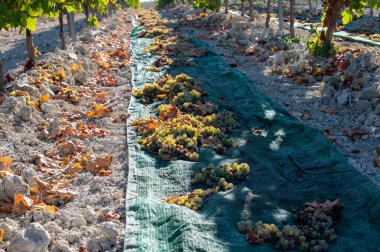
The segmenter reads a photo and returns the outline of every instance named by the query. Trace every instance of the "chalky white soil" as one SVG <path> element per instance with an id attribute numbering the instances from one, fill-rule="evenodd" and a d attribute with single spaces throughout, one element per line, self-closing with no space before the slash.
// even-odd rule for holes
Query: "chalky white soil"
<path id="1" fill-rule="evenodd" d="M 59 46 L 57 20 L 40 20 L 34 40 L 42 55 L 38 57 L 37 63 L 51 65 L 54 71 L 64 70 L 66 77 L 58 84 L 77 89 L 80 102 L 76 105 L 64 99 L 50 99 L 39 109 L 26 105 L 26 99 L 21 96 L 7 98 L 0 107 L 0 156 L 10 156 L 14 162 L 10 168 L 14 174 L 0 177 L 0 205 L 4 203 L 12 203 L 15 194 L 29 195 L 29 189 L 36 187 L 36 178 L 50 183 L 72 164 L 56 165 L 54 161 L 46 162 L 44 167 L 49 166 L 46 170 L 37 168 L 36 156 L 46 158 L 49 152 L 63 144 L 72 143 L 78 156 L 90 151 L 96 157 L 112 156 L 112 163 L 109 169 L 113 173 L 108 176 L 94 175 L 87 171 L 75 173 L 64 189 L 76 194 L 72 201 L 56 204 L 59 211 L 55 214 L 43 211 L 28 212 L 21 216 L 7 213 L 0 213 L 0 229 L 4 230 L 3 240 L 0 244 L 0 251 L 25 251 L 26 246 L 28 251 L 119 251 L 123 248 L 126 175 L 128 171 L 125 122 L 129 103 L 131 74 L 127 58 L 109 58 L 111 67 L 99 74 L 99 61 L 94 59 L 96 54 L 101 55 L 112 52 L 119 48 L 126 52 L 129 47 L 131 26 L 131 10 L 124 10 L 114 14 L 110 17 L 102 20 L 100 28 L 87 29 L 83 27 L 83 17 L 80 16 L 78 28 L 82 28 L 77 42 L 68 44 L 68 49 L 63 51 L 54 48 Z M 15 80 L 7 84 L 9 90 L 20 90 L 29 94 L 33 101 L 44 95 L 54 96 L 55 84 L 43 82 L 36 86 L 35 79 L 39 73 L 34 68 L 24 73 L 22 71 L 26 56 L 22 36 L 15 31 L 3 31 L 0 35 L 0 42 L 2 46 L 5 68 L 11 72 Z M 62 129 L 63 124 L 75 125 L 81 122 L 94 125 L 105 132 L 105 136 L 96 136 L 89 138 L 79 138 L 64 136 L 62 143 L 44 138 L 39 126 L 43 124 L 47 125 L 48 136 L 53 136 Z M 101 118 L 92 118 L 85 116 L 94 100 L 113 111 L 106 116 Z M 105 85 L 97 83 L 97 78 L 113 77 L 116 81 L 116 85 Z M 78 116 L 77 120 L 67 121 L 66 113 Z M 83 69 L 73 71 L 73 64 L 80 65 Z M 108 93 L 104 101 L 98 95 L 104 92 Z"/>

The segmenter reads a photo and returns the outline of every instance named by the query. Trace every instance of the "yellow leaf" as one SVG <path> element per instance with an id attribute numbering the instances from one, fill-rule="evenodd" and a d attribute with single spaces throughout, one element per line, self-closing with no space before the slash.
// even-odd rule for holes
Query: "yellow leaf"
<path id="1" fill-rule="evenodd" d="M 48 101 L 49 99 L 49 95 L 44 95 L 40 97 L 40 104 L 42 104 Z"/>
<path id="2" fill-rule="evenodd" d="M 87 115 L 88 117 L 92 117 L 97 118 L 108 116 L 111 112 L 111 110 L 110 109 L 99 104 L 95 104 L 92 111 L 88 112 Z"/>
<path id="3" fill-rule="evenodd" d="M 7 167 L 10 167 L 8 166 L 12 165 L 12 160 L 11 158 L 7 156 L 2 156 L 4 157 L 0 157 L 0 166 L 1 168 L 1 164 L 2 164 Z"/>
<path id="4" fill-rule="evenodd" d="M 4 230 L 2 229 L 0 229 L 0 241 L 3 241 Z"/>
<path id="5" fill-rule="evenodd" d="M 159 99 L 163 99 L 166 98 L 166 94 L 158 94 L 156 97 Z"/>
<path id="6" fill-rule="evenodd" d="M 83 166 L 78 162 L 74 164 L 73 167 L 77 169 L 83 169 Z"/>
<path id="7" fill-rule="evenodd" d="M 1 177 L 10 176 L 14 174 L 10 171 L 0 171 L 0 179 Z"/>
<path id="8" fill-rule="evenodd" d="M 58 212 L 58 208 L 54 206 L 46 206 L 45 208 L 46 212 L 54 213 Z"/>
<path id="9" fill-rule="evenodd" d="M 83 70 L 83 67 L 79 64 L 74 63 L 71 68 L 73 70 L 71 71 L 78 72 Z"/>
<path id="10" fill-rule="evenodd" d="M 30 193 L 33 195 L 39 194 L 40 192 L 39 188 L 30 188 Z"/>
<path id="11" fill-rule="evenodd" d="M 36 47 L 34 47 L 34 56 L 37 57 L 38 57 L 39 53 L 38 48 Z"/>
<path id="12" fill-rule="evenodd" d="M 98 174 L 100 175 L 98 176 L 108 176 L 112 174 L 112 171 L 110 170 L 101 169 Z"/>

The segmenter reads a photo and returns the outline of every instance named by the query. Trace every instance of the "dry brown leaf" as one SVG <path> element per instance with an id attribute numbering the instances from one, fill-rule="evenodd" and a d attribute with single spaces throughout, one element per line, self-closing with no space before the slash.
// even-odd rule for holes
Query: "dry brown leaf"
<path id="1" fill-rule="evenodd" d="M 213 113 L 217 109 L 217 105 L 211 104 L 212 103 L 208 103 L 200 104 L 200 102 L 197 106 L 197 107 L 200 111 L 202 114 L 203 115 L 208 115 Z"/>
<path id="2" fill-rule="evenodd" d="M 264 239 L 260 238 L 253 230 L 249 230 L 246 234 L 246 238 L 248 242 L 255 244 L 259 244 L 264 243 Z"/>
<path id="3" fill-rule="evenodd" d="M 332 114 L 335 115 L 339 114 L 339 110 L 335 107 L 331 107 L 333 108 L 322 109 L 319 111 L 326 113 Z"/>
<path id="4" fill-rule="evenodd" d="M 122 114 L 117 116 L 112 122 L 114 123 L 118 123 L 125 122 L 127 120 L 130 115 L 130 113 L 126 114 Z"/>
<path id="5" fill-rule="evenodd" d="M 375 162 L 376 167 L 379 168 L 380 168 L 380 157 L 376 157 Z"/>
<path id="6" fill-rule="evenodd" d="M 203 147 L 216 148 L 219 144 L 220 146 L 220 140 L 216 139 L 212 139 L 208 138 L 206 139 L 202 139 L 201 142 L 203 145 Z"/>
<path id="7" fill-rule="evenodd" d="M 37 154 L 39 155 L 34 156 L 32 160 L 33 163 L 37 165 L 39 171 L 40 170 L 44 170 L 44 168 L 46 168 L 57 169 L 61 167 L 57 164 L 53 162 L 53 160 L 41 154 Z"/>
<path id="8" fill-rule="evenodd" d="M 69 141 L 63 144 L 58 147 L 58 151 L 60 156 L 76 155 L 78 151 L 77 147 L 73 142 Z"/>
<path id="9" fill-rule="evenodd" d="M 11 158 L 7 156 L 2 156 L 4 157 L 0 157 L 0 170 L 5 170 L 10 171 L 9 168 L 12 164 L 13 163 Z"/>
<path id="10" fill-rule="evenodd" d="M 104 177 L 107 173 L 112 174 L 106 171 L 111 166 L 113 158 L 112 155 L 105 155 L 107 156 L 95 157 L 91 157 L 86 161 L 85 168 L 86 170 L 94 175 L 100 175 L 100 171 Z"/>
<path id="11" fill-rule="evenodd" d="M 162 113 L 159 117 L 160 120 L 164 120 L 169 119 L 176 117 L 179 111 L 177 108 L 178 107 L 173 106 L 168 108 L 167 108 L 164 113 Z"/>
<path id="12" fill-rule="evenodd" d="M 111 219 L 116 220 L 120 220 L 120 215 L 117 214 L 111 210 L 107 213 L 105 213 L 101 212 L 98 217 L 106 221 L 110 221 Z"/>
<path id="13" fill-rule="evenodd" d="M 9 203 L 4 203 L 0 205 L 0 212 L 2 213 L 11 214 L 13 211 L 13 204 Z"/>
<path id="14" fill-rule="evenodd" d="M 366 131 L 359 129 L 353 129 L 349 131 L 346 130 L 342 131 L 342 135 L 348 137 L 350 140 L 355 141 L 356 141 L 362 138 L 363 135 L 369 135 L 371 134 L 367 131 Z"/>
<path id="15" fill-rule="evenodd" d="M 17 215 L 22 215 L 26 212 L 32 210 L 32 207 L 34 203 L 34 201 L 23 194 L 16 194 L 14 197 L 13 213 Z"/>
<path id="16" fill-rule="evenodd" d="M 89 117 L 95 118 L 99 118 L 107 116 L 113 112 L 110 109 L 99 104 L 95 104 L 94 106 L 93 104 L 93 110 L 89 111 L 86 115 Z"/>
<path id="17" fill-rule="evenodd" d="M 331 130 L 329 129 L 324 129 L 322 132 L 324 135 L 328 140 L 329 141 L 332 143 L 335 143 L 336 141 L 336 137 L 332 135 Z"/>
<path id="18" fill-rule="evenodd" d="M 339 198 L 332 202 L 328 200 L 327 200 L 323 203 L 317 202 L 319 201 L 310 202 L 306 203 L 306 205 L 317 210 L 318 211 L 323 213 L 327 213 L 327 214 L 332 216 L 334 219 L 337 218 L 339 211 L 343 206 L 340 199 Z"/>
<path id="19" fill-rule="evenodd" d="M 82 244 L 79 249 L 79 252 L 88 252 L 87 247 L 86 246 Z"/>

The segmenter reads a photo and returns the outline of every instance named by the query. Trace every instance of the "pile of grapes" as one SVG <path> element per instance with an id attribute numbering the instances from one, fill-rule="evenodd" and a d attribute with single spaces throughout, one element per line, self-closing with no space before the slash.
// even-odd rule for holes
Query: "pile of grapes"
<path id="1" fill-rule="evenodd" d="M 200 209 L 204 204 L 204 199 L 220 191 L 226 191 L 233 188 L 234 186 L 232 182 L 236 182 L 243 181 L 248 175 L 250 169 L 248 164 L 244 163 L 239 164 L 235 163 L 231 165 L 227 164 L 217 167 L 211 166 L 203 169 L 195 174 L 194 178 L 192 180 L 192 184 L 202 185 L 208 187 L 207 189 L 196 189 L 189 193 L 185 195 L 175 196 L 169 196 L 165 201 L 165 203 L 178 205 L 188 207 L 188 208 L 196 211 Z"/>
<path id="2" fill-rule="evenodd" d="M 192 161 L 197 161 L 199 157 L 199 146 L 213 148 L 216 152 L 224 155 L 228 147 L 232 147 L 234 143 L 232 139 L 224 132 L 220 129 L 213 126 L 214 123 L 220 124 L 220 117 L 213 115 L 206 117 L 196 116 L 189 114 L 184 114 L 178 110 L 175 106 L 161 106 L 159 108 L 159 117 L 155 119 L 151 118 L 144 118 L 136 120 L 132 123 L 138 134 L 142 137 L 137 141 L 143 148 L 152 153 L 157 153 L 159 157 L 165 160 L 184 159 Z M 231 124 L 226 121 L 226 126 L 222 129 L 227 129 Z"/>
<path id="3" fill-rule="evenodd" d="M 173 78 L 171 75 L 166 75 L 162 77 L 157 80 L 152 84 L 147 84 L 142 88 L 135 89 L 132 94 L 136 97 L 140 99 L 144 103 L 151 103 L 163 100 L 167 102 L 171 103 L 172 99 L 180 93 L 185 92 L 192 92 L 198 96 L 192 98 L 199 101 L 202 95 L 205 95 L 200 86 L 194 79 L 184 74 L 180 74 Z"/>
<path id="4" fill-rule="evenodd" d="M 192 65 L 191 58 L 206 56 L 209 50 L 193 45 L 193 40 L 187 34 L 176 31 L 167 26 L 167 19 L 160 19 L 159 13 L 146 11 L 140 16 L 140 25 L 144 26 L 145 29 L 139 33 L 139 37 L 154 38 L 154 41 L 148 46 L 143 51 L 160 56 L 153 64 L 154 67 L 171 66 L 187 66 Z M 170 58 L 167 56 L 173 56 L 176 58 Z"/>
<path id="5" fill-rule="evenodd" d="M 206 102 L 204 99 L 207 94 L 194 79 L 185 74 L 180 74 L 175 77 L 168 75 L 161 77 L 152 84 L 147 84 L 142 88 L 133 89 L 132 95 L 139 99 L 146 104 L 162 101 L 163 102 L 177 107 L 183 112 L 205 116 L 217 112 L 219 106 Z M 231 112 L 225 119 L 229 121 L 234 119 Z"/>
<path id="6" fill-rule="evenodd" d="M 142 137 L 138 141 L 144 149 L 152 153 L 157 153 L 159 157 L 165 160 L 176 159 L 184 159 L 192 161 L 197 161 L 199 157 L 199 146 L 211 148 L 220 154 L 225 154 L 228 148 L 233 146 L 235 142 L 226 134 L 231 133 L 237 124 L 232 113 L 228 112 L 224 112 L 216 114 L 218 106 L 204 101 L 204 98 L 207 94 L 194 79 L 184 74 L 180 74 L 173 78 L 169 74 L 162 77 L 152 84 L 147 84 L 141 89 L 135 89 L 132 94 L 144 103 L 165 102 L 157 108 L 158 118 L 144 118 L 133 121 L 133 125 L 137 132 Z"/>
<path id="7" fill-rule="evenodd" d="M 201 57 L 207 55 L 208 52 L 207 49 L 196 47 L 192 44 L 192 40 L 187 36 L 176 32 L 167 34 L 155 37 L 153 42 L 149 46 L 144 49 L 145 52 L 148 52 L 156 55 L 165 56 L 165 55 L 187 57 Z"/>
<path id="8" fill-rule="evenodd" d="M 238 164 L 237 162 L 232 165 L 226 164 L 218 167 L 212 166 L 207 167 L 196 173 L 193 180 L 192 179 L 192 184 L 202 184 L 211 187 L 217 187 L 231 189 L 233 186 L 232 182 L 244 180 L 247 176 L 249 172 L 249 165 L 245 163 Z"/>
<path id="9" fill-rule="evenodd" d="M 274 224 L 268 224 L 261 221 L 256 222 L 254 226 L 250 220 L 237 222 L 238 231 L 245 234 L 248 242 L 257 244 L 260 243 L 271 242 L 275 243 L 276 248 L 280 248 L 284 250 L 292 250 L 297 249 L 301 251 L 312 251 L 316 252 L 321 251 L 326 251 L 331 243 L 335 241 L 338 237 L 336 233 L 336 225 L 339 211 L 342 206 L 339 199 L 333 202 L 327 201 L 324 203 L 315 202 L 311 203 L 307 203 L 308 207 L 297 213 L 295 217 L 296 225 L 285 225 L 282 230 Z"/>

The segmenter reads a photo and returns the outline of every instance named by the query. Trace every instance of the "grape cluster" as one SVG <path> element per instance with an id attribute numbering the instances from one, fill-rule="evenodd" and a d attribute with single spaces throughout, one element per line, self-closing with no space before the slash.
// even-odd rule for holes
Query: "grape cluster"
<path id="1" fill-rule="evenodd" d="M 161 104 L 157 109 L 158 115 L 157 119 L 150 118 L 140 119 L 133 122 L 136 130 L 142 138 L 138 140 L 142 147 L 152 153 L 157 153 L 163 160 L 178 159 L 186 159 L 192 161 L 197 161 L 199 157 L 199 146 L 211 148 L 220 154 L 226 154 L 228 148 L 234 146 L 234 141 L 228 135 L 237 124 L 232 113 L 228 112 L 224 112 L 216 114 L 218 106 L 210 103 L 204 102 L 202 98 L 206 93 L 201 89 L 199 84 L 192 78 L 184 74 L 180 74 L 175 77 L 168 75 L 159 78 L 155 83 L 145 85 L 144 88 L 134 90 L 133 95 L 141 100 L 145 103 L 150 103 L 160 101 L 165 101 L 170 104 Z"/>
<path id="2" fill-rule="evenodd" d="M 199 210 L 202 206 L 203 206 L 204 202 L 203 198 L 208 197 L 205 195 L 209 193 L 209 192 L 205 190 L 201 189 L 195 189 L 193 192 L 185 195 L 175 196 L 169 196 L 165 201 L 165 203 L 171 204 L 175 204 L 180 206 L 184 206 L 195 211 Z"/>
<path id="3" fill-rule="evenodd" d="M 161 35 L 168 34 L 172 33 L 173 31 L 172 29 L 167 27 L 167 26 L 160 25 L 155 27 L 149 28 L 148 28 L 140 32 L 139 32 L 138 36 L 140 37 L 149 38 L 153 38 Z M 152 24 L 153 26 L 153 21 Z"/>
<path id="4" fill-rule="evenodd" d="M 199 84 L 192 78 L 184 74 L 180 74 L 173 78 L 171 75 L 166 75 L 162 77 L 157 80 L 152 84 L 147 84 L 141 89 L 139 88 L 134 90 L 132 93 L 135 97 L 141 99 L 145 103 L 151 103 L 156 102 L 161 100 L 165 100 L 171 102 L 173 98 L 182 92 L 194 90 L 196 92 L 198 89 L 198 92 L 203 93 L 200 88 Z"/>
<path id="5" fill-rule="evenodd" d="M 195 47 L 188 38 L 184 38 L 184 37 L 177 33 L 178 34 L 173 34 L 164 36 L 160 36 L 156 37 L 154 42 L 144 49 L 144 52 L 147 52 L 162 56 L 167 55 L 185 57 L 200 57 L 207 55 L 207 50 L 199 47 Z"/>
<path id="6" fill-rule="evenodd" d="M 322 204 L 317 204 L 313 203 L 308 207 L 296 214 L 295 219 L 297 225 L 286 225 L 280 230 L 276 225 L 263 223 L 262 221 L 258 221 L 254 226 L 250 220 L 238 222 L 237 227 L 239 232 L 246 234 L 247 240 L 252 243 L 274 242 L 277 249 L 290 250 L 296 249 L 302 251 L 309 251 L 313 252 L 326 251 L 331 243 L 335 241 L 338 237 L 336 233 L 336 224 L 334 219 L 338 212 L 337 212 L 341 206 L 339 201 L 334 201 L 333 203 L 329 202 Z"/>
<path id="7" fill-rule="evenodd" d="M 311 207 L 308 207 L 296 215 L 296 219 L 298 226 L 299 226 L 309 242 L 305 242 L 302 247 L 310 247 L 312 251 L 323 251 L 328 248 L 328 244 L 332 242 L 337 239 L 337 235 L 335 229 L 335 227 L 332 216 L 330 216 L 326 213 L 321 212 Z"/>
<path id="8" fill-rule="evenodd" d="M 216 114 L 214 113 L 207 116 L 203 117 L 202 121 L 204 125 L 210 125 L 214 127 L 218 128 L 223 132 L 232 132 L 234 128 L 238 127 L 235 117 L 233 113 L 228 111 L 226 111 Z"/>
<path id="9" fill-rule="evenodd" d="M 234 186 L 231 182 L 244 180 L 247 176 L 249 172 L 249 165 L 246 163 L 237 164 L 239 163 L 235 163 L 231 165 L 229 164 L 225 164 L 217 167 L 211 166 L 204 168 L 200 171 L 196 173 L 193 180 L 192 179 L 192 184 L 202 184 L 206 185 L 210 187 L 219 186 L 219 188 L 227 190 L 232 188 Z"/>
<path id="10" fill-rule="evenodd" d="M 201 184 L 209 187 L 206 189 L 196 189 L 189 193 L 185 195 L 175 196 L 170 196 L 163 202 L 170 204 L 174 204 L 188 207 L 188 208 L 196 211 L 200 209 L 204 204 L 204 199 L 220 191 L 226 191 L 233 188 L 234 184 L 226 182 L 226 178 L 229 178 L 233 181 L 240 181 L 244 179 L 248 175 L 249 169 L 249 165 L 245 163 L 238 164 L 237 162 L 232 165 L 228 165 L 230 164 L 223 165 L 219 168 L 211 167 L 204 168 L 199 172 L 197 172 L 192 180 L 192 184 Z M 207 174 L 204 176 L 208 176 L 210 169 L 215 171 L 219 174 L 218 177 L 214 176 L 212 177 L 214 178 L 213 183 L 209 183 L 208 179 L 205 180 L 200 174 Z M 235 176 L 227 175 L 233 170 L 242 171 L 240 176 Z"/>
<path id="11" fill-rule="evenodd" d="M 203 124 L 201 116 L 195 116 L 188 114 L 184 114 L 180 112 L 174 107 L 166 105 L 159 105 L 158 110 L 160 116 L 156 119 L 146 118 L 135 120 L 133 123 L 137 132 L 142 137 L 137 141 L 146 150 L 153 153 L 157 153 L 159 157 L 165 160 L 176 159 L 186 159 L 192 161 L 197 161 L 199 157 L 199 146 L 208 147 L 213 149 L 218 153 L 222 154 L 226 152 L 226 148 L 233 146 L 234 142 L 221 130 L 212 126 L 207 126 Z"/>
<path id="12" fill-rule="evenodd" d="M 146 68 L 147 71 L 156 72 L 160 72 L 161 71 L 158 67 L 154 66 L 150 66 Z"/>

